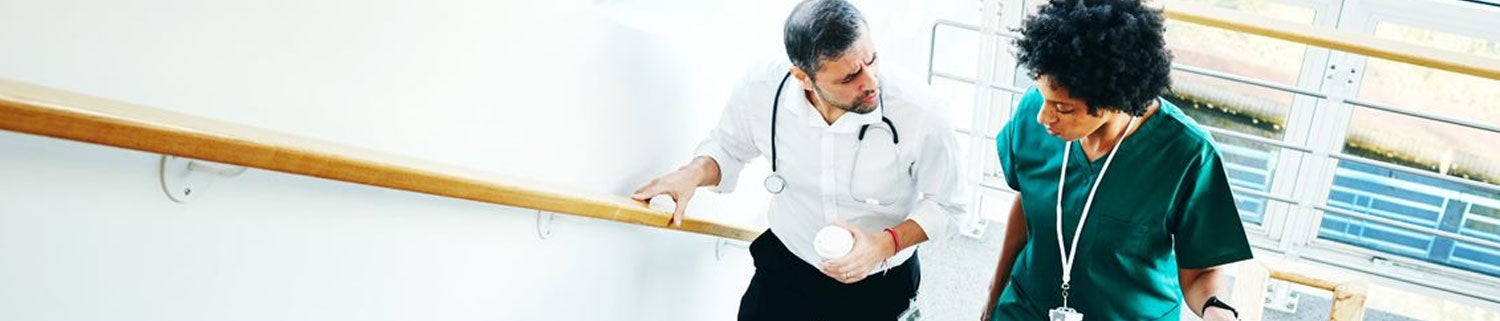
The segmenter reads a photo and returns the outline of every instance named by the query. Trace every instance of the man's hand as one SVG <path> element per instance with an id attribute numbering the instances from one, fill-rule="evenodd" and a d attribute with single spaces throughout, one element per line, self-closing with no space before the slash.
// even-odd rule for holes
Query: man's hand
<path id="1" fill-rule="evenodd" d="M 688 204 L 698 186 L 713 185 L 718 184 L 720 179 L 718 163 L 711 158 L 707 157 L 698 157 L 692 162 L 677 170 L 659 177 L 637 190 L 631 197 L 637 201 L 648 202 L 652 198 L 658 195 L 668 195 L 675 203 L 674 212 L 669 224 L 675 227 L 680 227 Z"/>
<path id="2" fill-rule="evenodd" d="M 668 195 L 675 203 L 674 213 L 669 223 L 673 226 L 681 226 L 682 219 L 685 214 L 685 210 L 697 187 L 697 177 L 686 169 L 681 169 L 664 175 L 653 180 L 645 186 L 637 190 L 631 197 L 636 200 L 646 202 L 658 195 Z"/>
<path id="3" fill-rule="evenodd" d="M 854 244 L 852 250 L 843 257 L 823 263 L 821 269 L 827 276 L 846 284 L 851 284 L 862 280 L 872 271 L 880 267 L 881 262 L 895 255 L 894 245 L 890 234 L 882 232 L 869 233 L 861 230 L 857 227 L 844 221 L 838 221 L 834 224 L 851 232 L 854 236 Z"/>

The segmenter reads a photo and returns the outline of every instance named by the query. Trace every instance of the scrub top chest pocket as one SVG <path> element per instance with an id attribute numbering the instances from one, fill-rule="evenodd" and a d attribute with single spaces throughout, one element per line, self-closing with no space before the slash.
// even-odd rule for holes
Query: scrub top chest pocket
<path id="1" fill-rule="evenodd" d="M 1139 209 L 1123 208 L 1096 208 L 1085 229 L 1086 238 L 1094 238 L 1086 241 L 1083 245 L 1088 247 L 1092 257 L 1107 257 L 1121 255 L 1136 257 L 1146 255 L 1150 252 L 1149 245 L 1151 240 L 1157 236 L 1141 219 L 1132 217 L 1143 213 L 1138 213 Z"/>

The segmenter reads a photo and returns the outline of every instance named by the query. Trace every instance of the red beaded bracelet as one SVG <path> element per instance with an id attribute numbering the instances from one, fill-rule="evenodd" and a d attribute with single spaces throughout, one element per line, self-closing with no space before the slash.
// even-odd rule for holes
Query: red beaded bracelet
<path id="1" fill-rule="evenodd" d="M 899 233 L 895 230 L 891 228 L 887 228 L 883 230 L 892 236 L 893 246 L 893 254 L 898 253 L 901 248 L 900 245 L 900 240 Z"/>

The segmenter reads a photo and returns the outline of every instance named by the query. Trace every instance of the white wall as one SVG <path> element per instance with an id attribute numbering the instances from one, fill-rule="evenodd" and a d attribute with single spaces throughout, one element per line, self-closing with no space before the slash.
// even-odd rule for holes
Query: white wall
<path id="1" fill-rule="evenodd" d="M 386 1 L 0 0 L 0 77 L 7 78 L 391 152 L 622 195 L 653 176 L 681 165 L 717 117 L 731 85 L 751 62 L 780 54 L 780 24 L 793 1 Z M 538 240 L 529 211 L 257 170 L 218 185 L 190 204 L 174 204 L 159 191 L 156 155 L 0 131 L 0 320 L 731 320 L 753 268 L 744 249 L 735 249 L 722 261 L 714 260 L 714 238 L 561 216 L 551 240 Z M 925 62 L 927 13 L 920 1 L 861 1 L 883 48 L 910 70 L 920 70 Z M 757 184 L 766 171 L 763 162 L 749 169 L 742 191 L 727 197 L 704 192 L 692 214 L 756 225 L 765 199 Z"/>

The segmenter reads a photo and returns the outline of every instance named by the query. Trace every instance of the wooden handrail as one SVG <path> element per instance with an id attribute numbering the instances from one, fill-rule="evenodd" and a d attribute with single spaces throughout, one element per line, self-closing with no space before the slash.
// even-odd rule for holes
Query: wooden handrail
<path id="1" fill-rule="evenodd" d="M 1241 320 L 1256 321 L 1262 320 L 1264 313 L 1266 283 L 1274 279 L 1332 292 L 1332 299 L 1329 317 L 1329 321 L 1355 321 L 1362 320 L 1366 310 L 1366 304 L 1368 281 L 1361 278 L 1337 276 L 1309 273 L 1312 269 L 1289 260 L 1277 258 L 1258 258 L 1251 261 L 1239 263 L 1232 298 L 1237 306 L 1241 307 Z"/>
<path id="2" fill-rule="evenodd" d="M 1376 37 L 1372 35 L 1343 31 L 1324 26 L 1307 25 L 1278 20 L 1211 6 L 1177 1 L 1162 1 L 1166 17 L 1175 20 L 1274 38 L 1351 53 L 1491 79 L 1500 81 L 1500 60 L 1432 48 Z"/>
<path id="3" fill-rule="evenodd" d="M 691 232 L 749 241 L 758 236 L 761 230 L 687 217 L 680 228 L 667 226 L 671 215 L 622 196 L 592 194 L 539 182 L 457 167 L 226 122 L 146 107 L 4 79 L 0 79 L 0 129 L 18 132 L 289 173 L 435 195 Z"/>

